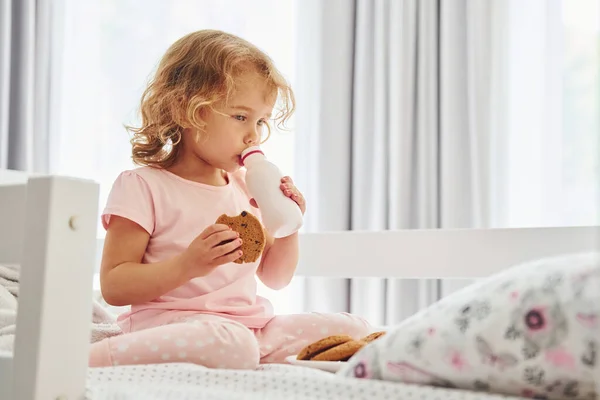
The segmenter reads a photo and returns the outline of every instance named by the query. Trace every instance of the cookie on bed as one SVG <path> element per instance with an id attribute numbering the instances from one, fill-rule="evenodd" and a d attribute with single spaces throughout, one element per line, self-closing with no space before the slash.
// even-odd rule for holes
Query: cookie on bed
<path id="1" fill-rule="evenodd" d="M 310 360 L 317 355 L 322 352 L 330 349 L 336 346 L 341 345 L 354 339 L 348 335 L 333 335 L 324 338 L 312 343 L 307 346 L 303 348 L 297 356 L 297 360 Z"/>
<path id="2" fill-rule="evenodd" d="M 376 332 L 372 333 L 361 339 L 361 341 L 368 343 L 378 339 L 386 333 L 385 331 L 378 331 L 380 332 Z"/>
<path id="3" fill-rule="evenodd" d="M 312 361 L 346 361 L 350 359 L 355 353 L 368 343 L 361 341 L 352 340 L 333 347 L 318 354 L 311 358 Z"/>
<path id="4" fill-rule="evenodd" d="M 241 248 L 243 255 L 233 262 L 240 264 L 243 263 L 248 263 L 257 261 L 261 255 L 265 247 L 266 239 L 261 222 L 253 215 L 247 211 L 243 211 L 238 215 L 233 217 L 223 214 L 216 220 L 216 224 L 222 224 L 227 225 L 233 230 L 239 233 L 242 243 Z"/>

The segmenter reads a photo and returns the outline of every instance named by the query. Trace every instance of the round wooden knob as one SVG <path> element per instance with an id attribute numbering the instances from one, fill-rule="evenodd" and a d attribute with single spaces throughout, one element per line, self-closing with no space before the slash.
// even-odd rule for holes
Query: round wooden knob
<path id="1" fill-rule="evenodd" d="M 79 228 L 79 221 L 77 217 L 76 216 L 72 216 L 69 220 L 69 225 L 70 229 L 75 231 L 76 230 Z"/>

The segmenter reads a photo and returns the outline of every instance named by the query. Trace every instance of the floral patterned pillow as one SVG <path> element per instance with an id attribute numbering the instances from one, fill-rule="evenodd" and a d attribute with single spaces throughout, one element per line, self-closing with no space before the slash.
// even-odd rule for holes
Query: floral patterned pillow
<path id="1" fill-rule="evenodd" d="M 386 335 L 366 346 L 351 358 L 337 374 L 345 376 L 476 390 L 540 399 L 600 399 L 600 394 L 595 391 L 600 379 L 598 353 L 600 345 L 600 253 L 589 253 L 539 260 L 515 266 L 505 271 L 480 281 L 445 298 L 394 327 Z"/>

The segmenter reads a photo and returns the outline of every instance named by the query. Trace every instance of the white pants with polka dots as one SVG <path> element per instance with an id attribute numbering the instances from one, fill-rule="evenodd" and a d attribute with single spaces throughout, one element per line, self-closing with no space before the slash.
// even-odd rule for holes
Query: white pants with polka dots
<path id="1" fill-rule="evenodd" d="M 358 339 L 370 334 L 370 327 L 364 319 L 348 313 L 325 314 L 319 313 L 308 313 L 304 314 L 275 316 L 263 329 L 251 329 L 236 321 L 214 315 L 200 314 L 189 317 L 182 321 L 146 329 L 108 338 L 91 345 L 90 367 L 139 364 L 153 364 L 171 362 L 188 362 L 212 368 L 253 369 L 260 363 L 282 363 L 288 355 L 297 354 L 303 347 L 324 337 L 337 334 L 346 334 Z"/>

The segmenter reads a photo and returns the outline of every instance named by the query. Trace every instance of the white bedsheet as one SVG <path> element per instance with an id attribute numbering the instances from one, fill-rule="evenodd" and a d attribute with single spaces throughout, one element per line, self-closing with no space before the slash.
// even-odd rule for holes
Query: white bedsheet
<path id="1" fill-rule="evenodd" d="M 438 388 L 409 385 L 373 380 L 361 380 L 341 377 L 327 372 L 295 366 L 283 365 L 264 365 L 253 371 L 216 370 L 190 364 L 161 364 L 163 365 L 129 366 L 90 369 L 88 373 L 88 384 L 87 399 L 98 400 L 127 400 L 132 399 L 155 400 L 226 400 L 314 400 L 318 399 L 337 400 L 494 400 L 515 398 L 471 392 L 449 390 Z"/>

